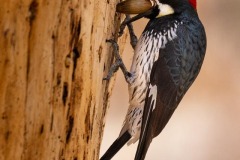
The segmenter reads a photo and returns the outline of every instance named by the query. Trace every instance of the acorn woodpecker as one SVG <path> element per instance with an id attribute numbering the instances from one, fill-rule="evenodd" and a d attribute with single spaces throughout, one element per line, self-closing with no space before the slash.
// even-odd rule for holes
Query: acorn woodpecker
<path id="1" fill-rule="evenodd" d="M 129 144 L 134 143 L 139 140 L 137 151 L 135 156 L 135 160 L 143 160 L 145 157 L 150 144 L 153 138 L 159 135 L 167 123 L 183 97 L 196 78 L 201 68 L 204 58 L 206 50 L 206 36 L 204 28 L 198 16 L 196 9 L 196 0 L 154 0 L 152 8 L 141 15 L 150 19 L 137 43 L 134 47 L 134 55 L 130 72 L 127 72 L 125 66 L 120 63 L 120 66 L 123 71 L 129 86 L 129 108 L 121 131 L 119 136 L 116 140 L 102 157 L 101 160 L 111 159 L 125 143 Z M 138 18 L 133 20 L 129 20 L 124 24 L 129 24 Z"/>

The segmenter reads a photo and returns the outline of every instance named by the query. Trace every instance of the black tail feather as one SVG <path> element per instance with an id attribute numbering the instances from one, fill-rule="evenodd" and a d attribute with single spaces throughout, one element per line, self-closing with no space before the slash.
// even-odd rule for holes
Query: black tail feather
<path id="1" fill-rule="evenodd" d="M 141 134 L 139 140 L 137 151 L 135 155 L 135 159 L 133 160 L 144 160 L 146 155 L 151 142 L 152 142 L 152 132 L 153 130 L 148 126 L 152 126 L 149 123 L 150 121 L 149 117 L 150 118 L 152 113 L 151 110 L 152 112 L 152 106 L 149 110 L 148 116 L 149 118 L 145 118 L 147 119 L 146 120 L 145 124 L 144 122 L 141 130 Z M 146 123 L 146 127 L 145 125 Z"/>
<path id="2" fill-rule="evenodd" d="M 146 141 L 142 142 L 142 144 L 139 144 L 138 147 L 135 157 L 135 159 L 133 160 L 144 160 L 146 155 L 151 142 L 152 142 L 152 139 L 147 139 L 149 140 L 144 140 Z"/>
<path id="3" fill-rule="evenodd" d="M 106 152 L 100 159 L 101 160 L 109 160 L 124 146 L 126 142 L 130 140 L 131 136 L 127 130 L 122 136 L 116 139 Z"/>

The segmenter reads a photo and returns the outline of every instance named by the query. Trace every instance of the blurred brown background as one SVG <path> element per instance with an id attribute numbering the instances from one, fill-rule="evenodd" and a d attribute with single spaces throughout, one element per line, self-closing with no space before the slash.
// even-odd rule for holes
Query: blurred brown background
<path id="1" fill-rule="evenodd" d="M 234 0 L 229 1 L 223 0 L 212 0 L 210 1 L 198 1 L 198 12 L 206 30 L 208 41 L 207 51 L 204 63 L 201 71 L 197 79 L 185 96 L 168 124 L 160 135 L 154 139 L 149 149 L 146 160 L 236 160 L 240 160 L 240 75 L 240 45 L 239 41 L 240 37 L 240 0 Z M 111 144 L 118 136 L 128 107 L 128 94 L 127 85 L 120 70 L 117 75 L 117 81 L 111 99 L 110 108 L 107 115 L 106 124 L 101 151 L 101 156 Z M 136 151 L 137 144 L 129 146 L 124 146 L 122 150 L 112 159 L 116 160 L 129 160 L 133 159 Z M 133 53 L 131 46 L 127 46 L 124 53 L 123 58 L 129 69 Z M 147 20 L 143 20 L 134 24 L 138 35 L 142 32 Z"/>

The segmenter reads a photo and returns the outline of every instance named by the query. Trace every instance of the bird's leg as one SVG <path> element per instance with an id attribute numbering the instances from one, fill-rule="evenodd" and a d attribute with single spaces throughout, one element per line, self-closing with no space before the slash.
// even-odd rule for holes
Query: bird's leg
<path id="1" fill-rule="evenodd" d="M 131 17 L 128 15 L 126 15 L 126 17 L 123 22 L 122 22 L 120 26 L 119 37 L 122 36 L 124 30 L 127 25 L 131 23 L 144 17 L 152 13 L 151 11 L 153 10 L 149 10 L 149 11 L 139 14 L 133 17 Z"/>
<path id="2" fill-rule="evenodd" d="M 122 36 L 124 30 L 127 25 L 128 27 L 130 35 L 131 43 L 131 44 L 133 48 L 134 49 L 136 45 L 137 41 L 137 38 L 133 30 L 133 27 L 131 23 L 144 17 L 147 17 L 154 13 L 154 9 L 153 8 L 145 12 L 139 14 L 133 17 L 130 17 L 130 16 L 126 14 L 126 18 L 124 20 L 121 24 L 120 26 L 119 37 Z"/>
<path id="3" fill-rule="evenodd" d="M 127 82 L 130 83 L 132 82 L 133 78 L 133 74 L 127 71 L 127 70 L 123 62 L 119 53 L 119 47 L 117 43 L 113 40 L 108 40 L 105 42 L 111 43 L 113 46 L 114 50 L 115 62 L 110 68 L 110 70 L 108 74 L 104 79 L 105 80 L 110 80 L 110 79 L 113 75 L 119 68 L 120 67 L 124 75 Z M 138 41 L 133 29 L 131 22 L 133 22 L 139 19 L 149 15 L 152 14 L 153 9 L 152 11 L 152 9 L 148 11 L 137 15 L 137 16 L 131 18 L 129 15 L 126 15 L 126 17 L 124 21 L 122 22 L 120 26 L 119 37 L 122 36 L 124 30 L 127 25 L 129 30 L 130 35 L 130 39 L 131 43 L 133 49 L 135 49 L 137 42 Z"/>
<path id="4" fill-rule="evenodd" d="M 134 32 L 133 26 L 130 20 L 131 20 L 131 19 L 130 15 L 126 14 L 126 16 L 125 20 L 121 23 L 120 27 L 119 36 L 122 36 L 124 30 L 127 24 L 127 26 L 129 31 L 130 37 L 130 43 L 133 49 L 135 49 L 135 47 L 137 43 L 138 39 L 135 33 Z"/>
<path id="5" fill-rule="evenodd" d="M 113 47 L 114 51 L 112 52 L 114 52 L 115 60 L 114 64 L 111 65 L 113 66 L 111 66 L 107 76 L 103 79 L 106 80 L 110 80 L 110 79 L 113 75 L 119 68 L 120 67 L 124 75 L 127 82 L 130 83 L 131 77 L 132 79 L 132 75 L 131 73 L 127 71 L 126 66 L 125 66 L 119 53 L 119 47 L 118 45 L 114 40 L 110 39 L 111 40 L 106 40 L 106 42 L 111 43 Z"/>
<path id="6" fill-rule="evenodd" d="M 133 26 L 132 23 L 129 23 L 127 24 L 130 36 L 130 43 L 133 49 L 135 49 L 136 45 L 137 45 L 138 39 L 135 33 L 134 32 Z M 130 16 L 128 15 L 126 15 L 126 18 L 130 19 Z"/>

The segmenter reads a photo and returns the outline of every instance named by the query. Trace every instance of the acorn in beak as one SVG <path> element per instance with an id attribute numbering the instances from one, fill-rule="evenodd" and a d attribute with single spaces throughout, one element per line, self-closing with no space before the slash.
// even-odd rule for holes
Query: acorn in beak
<path id="1" fill-rule="evenodd" d="M 149 10 L 153 7 L 154 3 L 153 1 L 149 0 L 125 0 L 125 1 L 118 3 L 117 6 L 116 11 L 120 13 L 131 14 L 138 14 L 143 13 Z"/>

